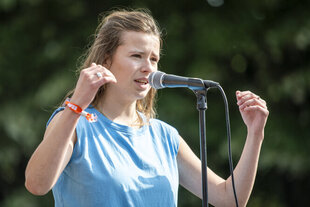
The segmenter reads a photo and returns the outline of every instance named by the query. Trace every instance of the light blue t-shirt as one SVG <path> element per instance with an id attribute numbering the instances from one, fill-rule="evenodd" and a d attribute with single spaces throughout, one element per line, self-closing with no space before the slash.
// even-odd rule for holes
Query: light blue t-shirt
<path id="1" fill-rule="evenodd" d="M 177 162 L 176 158 L 177 156 L 179 144 L 179 135 L 176 129 L 165 123 L 156 119 L 151 119 L 149 123 L 138 129 L 115 123 L 108 119 L 94 108 L 89 107 L 86 111 L 97 115 L 98 119 L 96 122 L 88 122 L 85 117 L 80 117 L 76 128 L 77 140 L 70 160 L 53 188 L 53 193 L 56 207 L 125 207 L 129 206 L 136 207 L 172 207 L 177 206 L 177 201 L 179 181 Z M 50 119 L 58 112 L 64 108 L 59 108 L 54 113 Z"/>

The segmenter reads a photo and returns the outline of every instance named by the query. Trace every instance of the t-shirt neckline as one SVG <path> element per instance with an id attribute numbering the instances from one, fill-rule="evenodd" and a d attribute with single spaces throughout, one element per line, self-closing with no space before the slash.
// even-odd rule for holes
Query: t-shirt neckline
<path id="1" fill-rule="evenodd" d="M 142 119 L 145 124 L 142 126 L 138 128 L 133 127 L 126 125 L 120 124 L 113 121 L 108 118 L 93 106 L 89 106 L 88 109 L 94 112 L 90 112 L 92 113 L 96 113 L 96 114 L 98 117 L 98 121 L 102 121 L 106 124 L 107 124 L 114 129 L 118 131 L 119 131 L 130 134 L 141 134 L 145 132 L 147 126 L 146 122 L 146 118 L 143 113 L 139 112 L 138 113 L 138 114 Z"/>

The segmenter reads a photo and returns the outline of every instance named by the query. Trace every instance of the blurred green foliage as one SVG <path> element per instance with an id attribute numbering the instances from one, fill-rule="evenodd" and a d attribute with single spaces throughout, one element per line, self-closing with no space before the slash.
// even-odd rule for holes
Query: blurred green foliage
<path id="1" fill-rule="evenodd" d="M 307 206 L 309 199 L 307 194 L 310 190 L 310 161 L 309 157 L 310 137 L 309 127 L 310 123 L 310 1 L 281 0 L 223 1 L 219 0 L 199 1 L 134 0 L 94 1 L 70 0 L 0 0 L 0 106 L 1 110 L 0 123 L 0 207 L 26 207 L 53 206 L 53 199 L 51 193 L 41 197 L 32 196 L 24 187 L 24 171 L 28 160 L 43 137 L 46 121 L 68 91 L 74 87 L 77 78 L 74 72 L 78 64 L 78 58 L 82 55 L 91 39 L 98 22 L 99 14 L 117 7 L 148 8 L 163 28 L 164 43 L 160 69 L 168 73 L 214 80 L 220 82 L 226 92 L 230 105 L 233 157 L 236 163 L 239 158 L 245 140 L 246 130 L 236 106 L 234 94 L 236 90 L 252 90 L 267 101 L 270 112 L 256 182 L 248 206 L 252 207 Z M 198 115 L 196 108 L 196 101 L 192 92 L 185 89 L 167 89 L 158 92 L 158 117 L 179 129 L 180 133 L 199 156 Z M 218 91 L 211 89 L 208 93 L 207 126 L 208 166 L 223 177 L 229 176 L 227 156 L 227 144 L 223 101 Z M 201 201 L 180 187 L 179 206 L 201 206 Z M 211 6 L 223 2 L 222 6 L 216 7 Z"/>

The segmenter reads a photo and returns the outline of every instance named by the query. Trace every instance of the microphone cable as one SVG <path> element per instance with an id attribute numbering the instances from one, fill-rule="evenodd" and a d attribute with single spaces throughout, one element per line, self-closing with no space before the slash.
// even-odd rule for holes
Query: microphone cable
<path id="1" fill-rule="evenodd" d="M 224 101 L 225 109 L 225 115 L 227 132 L 228 146 L 228 151 L 229 163 L 231 178 L 232 182 L 232 186 L 235 200 L 236 206 L 237 207 L 239 207 L 238 202 L 238 200 L 236 192 L 234 178 L 233 169 L 233 165 L 231 147 L 231 131 L 229 115 L 229 111 L 227 98 L 225 93 L 222 87 L 218 84 L 216 84 L 215 87 L 218 88 L 222 95 Z"/>

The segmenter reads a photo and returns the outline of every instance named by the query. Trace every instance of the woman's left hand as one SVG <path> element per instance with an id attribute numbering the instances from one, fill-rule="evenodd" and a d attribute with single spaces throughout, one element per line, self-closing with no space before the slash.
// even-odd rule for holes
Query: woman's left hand
<path id="1" fill-rule="evenodd" d="M 248 132 L 253 133 L 257 135 L 262 135 L 262 138 L 264 135 L 264 129 L 269 113 L 268 109 L 267 108 L 266 102 L 258 96 L 250 91 L 236 91 L 237 103 L 240 112 L 244 122 L 247 126 Z"/>

